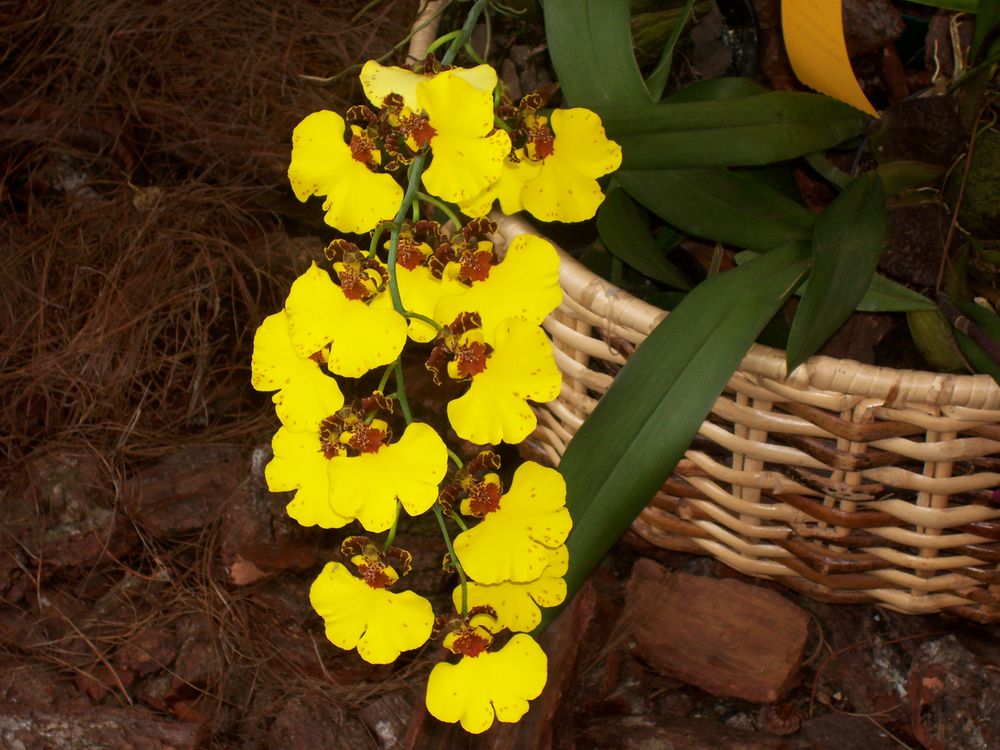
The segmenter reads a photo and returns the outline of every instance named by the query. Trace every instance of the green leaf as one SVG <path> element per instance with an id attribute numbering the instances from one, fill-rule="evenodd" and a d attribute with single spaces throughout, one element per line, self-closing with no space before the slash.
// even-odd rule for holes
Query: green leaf
<path id="1" fill-rule="evenodd" d="M 813 354 L 846 320 L 858 305 L 872 281 L 882 248 L 885 230 L 885 192 L 880 178 L 876 172 L 867 172 L 852 181 L 826 209 L 817 221 L 813 238 L 812 265 L 808 287 L 803 295 L 790 331 L 787 353 L 789 373 Z"/>
<path id="2" fill-rule="evenodd" d="M 987 374 L 993 377 L 996 382 L 1000 385 L 1000 367 L 985 351 L 979 344 L 968 335 L 957 329 L 953 331 L 957 345 L 973 370 L 979 373 Z"/>
<path id="3" fill-rule="evenodd" d="M 568 540 L 570 568 L 565 579 L 572 594 L 672 472 L 731 375 L 759 333 L 801 281 L 808 268 L 806 243 L 791 243 L 759 257 L 747 265 L 721 273 L 698 285 L 640 346 L 568 446 L 559 468 L 568 485 L 567 504 L 575 524 Z"/>
<path id="4" fill-rule="evenodd" d="M 867 290 L 855 309 L 862 312 L 878 313 L 895 312 L 906 312 L 924 310 L 933 310 L 937 308 L 933 301 L 920 293 L 876 273 L 872 278 Z M 734 261 L 739 265 L 744 265 L 760 254 L 753 251 L 744 251 L 734 256 Z M 795 295 L 802 295 L 808 287 L 808 280 L 796 290 Z"/>
<path id="5" fill-rule="evenodd" d="M 630 20 L 629 0 L 546 0 L 543 6 L 548 50 L 563 93 L 570 106 L 592 108 L 614 104 L 634 104 L 651 103 L 651 98 L 633 54 Z"/>
<path id="6" fill-rule="evenodd" d="M 908 326 L 914 343 L 924 360 L 935 370 L 943 372 L 957 371 L 964 368 L 964 363 L 956 351 L 954 331 L 940 310 L 929 310 L 911 311 L 906 314 Z"/>
<path id="7" fill-rule="evenodd" d="M 646 80 L 646 86 L 652 99 L 656 101 L 660 100 L 669 78 L 672 66 L 673 52 L 680 35 L 690 19 L 694 6 L 695 0 L 686 0 L 685 4 L 678 19 L 675 23 L 670 36 L 665 45 L 658 63 L 656 67 Z"/>
<path id="8" fill-rule="evenodd" d="M 647 229 L 647 222 L 639 208 L 621 187 L 609 191 L 597 214 L 597 229 L 608 250 L 626 263 L 647 276 L 677 289 L 690 289 L 690 284 L 681 272 L 666 259 Z"/>
<path id="9" fill-rule="evenodd" d="M 947 10 L 971 13 L 976 13 L 979 5 L 983 0 L 909 0 L 913 3 L 938 8 L 943 10 Z"/>
<path id="10" fill-rule="evenodd" d="M 620 144 L 623 154 L 623 169 L 685 168 L 719 166 L 755 166 L 793 158 L 831 148 L 861 133 L 869 118 L 854 108 L 828 97 L 809 93 L 781 91 L 729 100 L 602 108 L 598 110 L 609 137 Z"/>
<path id="11" fill-rule="evenodd" d="M 935 309 L 935 305 L 933 301 L 920 293 L 876 273 L 872 276 L 871 281 L 856 309 L 862 312 L 880 313 L 885 312 L 904 312 Z"/>
<path id="12" fill-rule="evenodd" d="M 1000 24 L 1000 0 L 979 0 L 971 55 L 973 61 L 978 61 L 983 43 L 987 40 L 990 32 Z"/>
<path id="13" fill-rule="evenodd" d="M 816 217 L 802 205 L 763 185 L 743 179 L 734 173 L 721 168 L 708 169 L 620 171 L 614 177 L 642 205 L 685 233 L 712 240 L 763 251 L 789 241 L 810 239 Z"/>
<path id="14" fill-rule="evenodd" d="M 970 301 L 957 300 L 953 303 L 957 309 L 974 323 L 981 328 L 990 336 L 1000 342 L 1000 317 L 993 311 Z"/>
<path id="15" fill-rule="evenodd" d="M 876 168 L 882 180 L 887 196 L 895 196 L 909 190 L 929 185 L 944 176 L 946 169 L 940 166 L 914 161 L 903 160 L 885 163 Z"/>
<path id="16" fill-rule="evenodd" d="M 702 101 L 727 100 L 766 93 L 768 89 L 750 79 L 738 77 L 724 77 L 695 82 L 661 100 L 663 104 L 669 104 Z"/>

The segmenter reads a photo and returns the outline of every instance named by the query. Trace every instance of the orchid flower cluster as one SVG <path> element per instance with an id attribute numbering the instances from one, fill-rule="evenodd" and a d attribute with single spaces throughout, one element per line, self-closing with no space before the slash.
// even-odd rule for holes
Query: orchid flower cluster
<path id="1" fill-rule="evenodd" d="M 540 607 L 558 606 L 566 596 L 567 538 L 572 523 L 565 505 L 565 484 L 557 471 L 529 461 L 520 465 L 505 489 L 495 445 L 520 443 L 537 427 L 529 402 L 545 403 L 558 396 L 562 380 L 541 321 L 561 303 L 557 252 L 550 243 L 533 235 L 516 236 L 501 259 L 493 242 L 497 225 L 485 216 L 496 200 L 507 213 L 524 209 L 545 220 L 576 221 L 592 217 L 604 196 L 596 179 L 618 168 L 621 156 L 593 113 L 578 108 L 541 115 L 542 97 L 533 93 L 515 105 L 504 98 L 492 67 L 454 68 L 430 59 L 415 71 L 367 62 L 360 77 L 371 106 L 309 114 L 294 130 L 289 180 L 299 200 L 322 195 L 326 222 L 343 233 L 370 235 L 366 248 L 342 238 L 329 243 L 323 268 L 315 263 L 293 283 L 282 311 L 268 317 L 255 333 L 252 386 L 271 392 L 280 422 L 265 475 L 270 490 L 294 492 L 286 512 L 302 525 L 337 529 L 356 522 L 365 533 L 346 537 L 341 546 L 342 562 L 329 562 L 310 588 L 310 599 L 332 643 L 382 665 L 436 637 L 457 659 L 436 664 L 428 680 L 426 703 L 429 714 L 478 734 L 498 721 L 517 722 L 545 686 L 546 654 L 529 634 L 541 621 Z M 397 584 L 411 570 L 411 554 L 394 543 L 402 510 L 411 516 L 434 512 L 444 540 L 444 567 L 456 575 L 452 611 L 436 616 L 428 599 Z M 434 383 L 450 384 L 446 418 L 455 436 L 478 446 L 465 464 L 431 425 L 414 417 L 406 393 L 401 356 L 421 346 Z M 448 222 L 421 215 L 421 207 Z"/>

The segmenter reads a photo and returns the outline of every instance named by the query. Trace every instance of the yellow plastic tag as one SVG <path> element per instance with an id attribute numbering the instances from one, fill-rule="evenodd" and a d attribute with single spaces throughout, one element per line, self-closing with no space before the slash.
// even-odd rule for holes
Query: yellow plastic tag
<path id="1" fill-rule="evenodd" d="M 810 87 L 877 117 L 878 113 L 864 94 L 852 70 L 846 47 L 843 28 L 841 0 L 782 0 L 782 24 L 786 50 L 795 73 L 800 81 Z"/>

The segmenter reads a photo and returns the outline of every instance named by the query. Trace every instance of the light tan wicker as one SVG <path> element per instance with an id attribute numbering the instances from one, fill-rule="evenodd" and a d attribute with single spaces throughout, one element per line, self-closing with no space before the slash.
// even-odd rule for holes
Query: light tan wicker
<path id="1" fill-rule="evenodd" d="M 632 527 L 649 542 L 671 550 L 710 555 L 745 574 L 777 580 L 814 598 L 835 602 L 876 603 L 908 613 L 953 612 L 981 622 L 1000 620 L 1000 504 L 992 492 L 1000 486 L 1000 387 L 988 376 L 951 375 L 867 366 L 848 360 L 814 356 L 787 378 L 784 352 L 754 345 L 676 469 Z M 559 399 L 538 409 L 539 425 L 533 446 L 556 465 L 566 445 L 629 356 L 666 314 L 612 285 L 561 252 L 564 304 L 543 323 L 553 339 L 564 382 Z M 518 217 L 494 216 L 506 241 L 533 228 Z"/>

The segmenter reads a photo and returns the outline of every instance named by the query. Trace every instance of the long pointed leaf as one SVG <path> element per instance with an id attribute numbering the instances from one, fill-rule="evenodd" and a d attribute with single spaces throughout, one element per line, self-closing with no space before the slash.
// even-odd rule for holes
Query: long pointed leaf
<path id="1" fill-rule="evenodd" d="M 570 106 L 595 107 L 613 104 L 646 104 L 652 101 L 635 59 L 632 44 L 629 0 L 547 0 L 543 5 L 546 35 L 550 56 L 564 95 Z"/>
<path id="2" fill-rule="evenodd" d="M 646 504 L 682 456 L 717 397 L 762 328 L 802 281 L 808 266 L 808 244 L 792 243 L 774 250 L 741 267 L 724 272 L 697 286 L 641 345 L 568 446 L 559 468 L 568 486 L 568 506 L 575 523 L 569 540 L 570 568 L 566 578 L 570 592 L 575 591 L 596 564 Z"/>
<path id="3" fill-rule="evenodd" d="M 665 258 L 664 252 L 660 250 L 650 234 L 641 211 L 624 189 L 617 187 L 608 193 L 598 212 L 597 227 L 602 240 L 610 252 L 645 275 L 678 289 L 690 289 L 691 285 L 681 272 Z M 684 236 L 677 234 L 678 240 Z"/>
<path id="4" fill-rule="evenodd" d="M 860 134 L 868 120 L 863 113 L 831 98 L 816 94 L 784 91 L 754 95 L 733 99 L 600 108 L 599 112 L 608 135 L 622 146 L 624 169 L 686 168 L 720 166 L 757 166 L 826 150 Z"/>
<path id="5" fill-rule="evenodd" d="M 674 48 L 690 18 L 694 7 L 695 0 L 686 0 L 685 4 L 664 47 L 660 60 L 655 68 L 646 80 L 646 85 L 652 99 L 656 101 L 660 100 L 669 78 L 672 66 Z"/>
<path id="6" fill-rule="evenodd" d="M 773 91 L 735 98 L 681 102 L 670 100 L 657 104 L 601 107 L 597 110 L 608 133 L 613 136 L 648 133 L 720 129 L 765 125 L 780 128 L 791 125 L 828 125 L 832 123 L 847 123 L 853 135 L 871 119 L 853 107 L 826 96 L 807 92 Z"/>
<path id="7" fill-rule="evenodd" d="M 1000 22 L 1000 0 L 979 0 L 978 4 L 973 43 L 971 52 L 973 61 L 978 61 L 982 45 L 989 37 L 990 33 Z"/>
<path id="8" fill-rule="evenodd" d="M 761 184 L 743 179 L 724 168 L 707 169 L 620 171 L 614 176 L 638 202 L 685 233 L 750 249 L 765 251 L 789 241 L 810 240 L 815 216 L 800 204 Z"/>
<path id="9" fill-rule="evenodd" d="M 855 308 L 857 311 L 874 313 L 895 312 L 905 312 L 936 309 L 937 305 L 927 297 L 878 273 L 875 273 L 864 295 Z M 760 254 L 753 251 L 744 251 L 735 255 L 734 259 L 737 265 L 744 265 Z M 808 280 L 796 290 L 795 295 L 802 295 L 808 287 Z M 786 348 L 784 344 L 779 348 Z"/>
<path id="10" fill-rule="evenodd" d="M 673 103 L 681 103 L 701 101 L 727 100 L 766 93 L 768 89 L 750 79 L 739 77 L 723 77 L 695 82 L 669 95 L 662 100 L 662 104 Z"/>
<path id="11" fill-rule="evenodd" d="M 873 171 L 863 174 L 850 183 L 817 220 L 813 240 L 813 257 L 808 286 L 803 295 L 790 330 L 787 353 L 789 372 L 815 353 L 852 313 L 862 299 L 871 284 L 882 248 L 885 230 L 885 191 L 879 174 Z"/>

